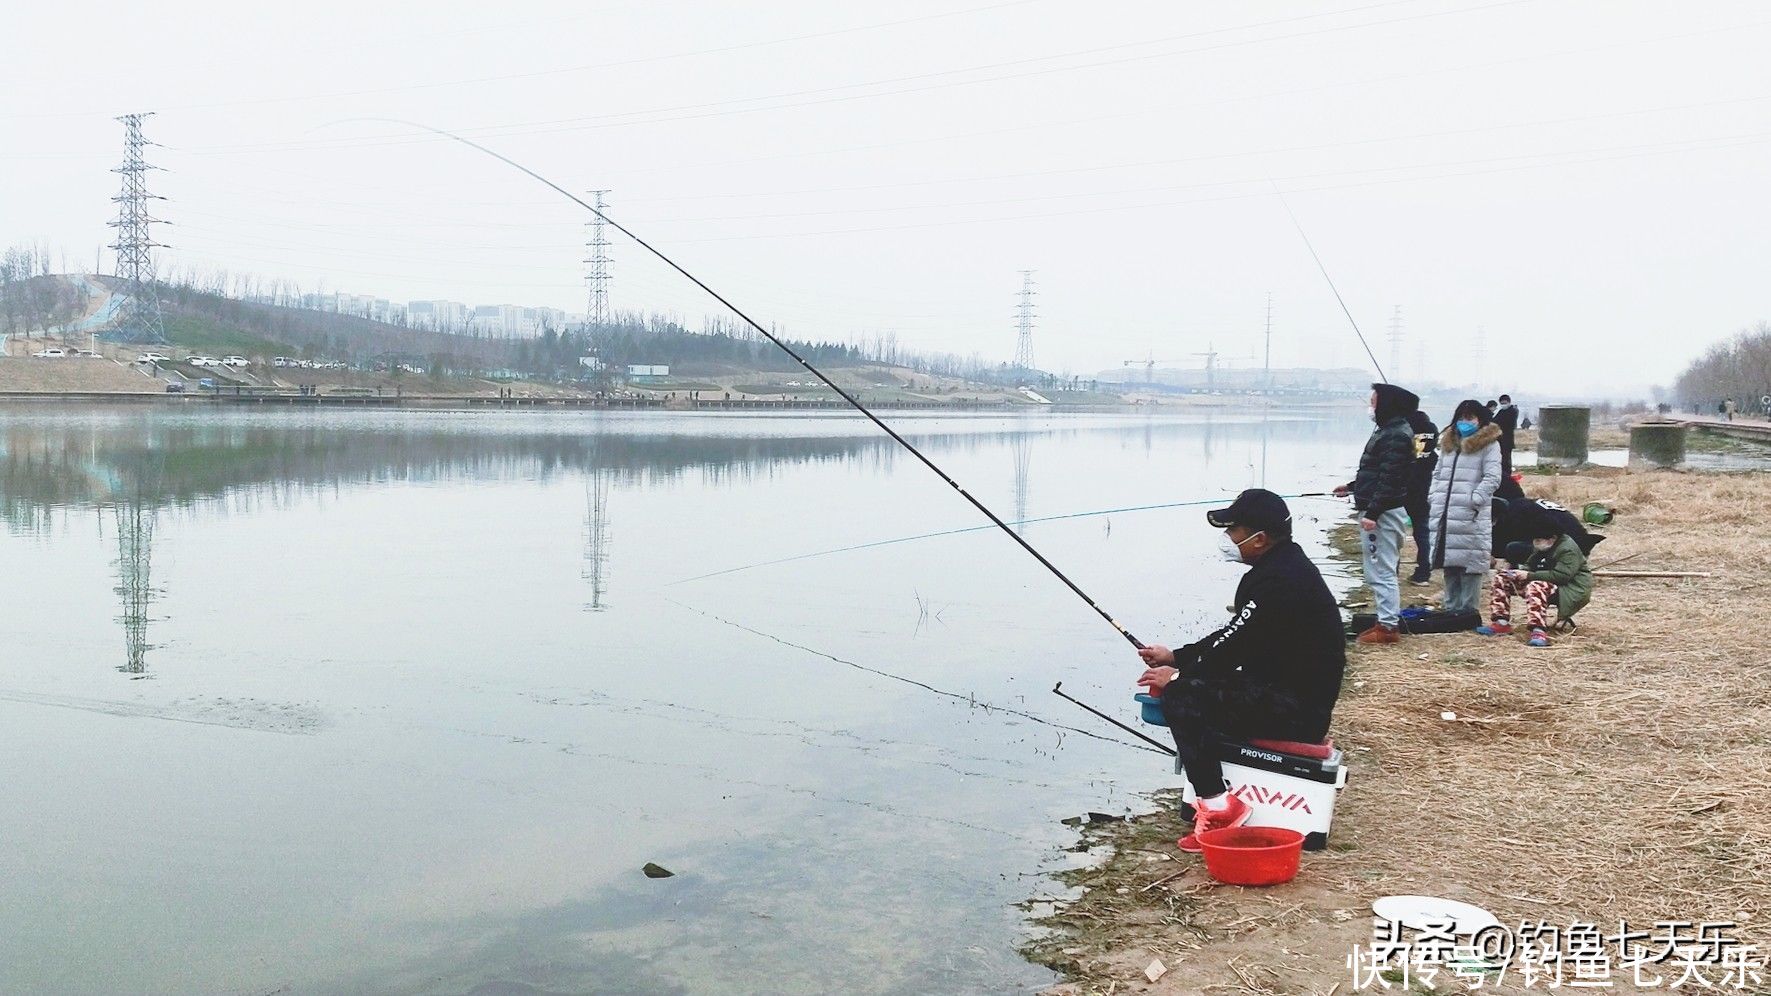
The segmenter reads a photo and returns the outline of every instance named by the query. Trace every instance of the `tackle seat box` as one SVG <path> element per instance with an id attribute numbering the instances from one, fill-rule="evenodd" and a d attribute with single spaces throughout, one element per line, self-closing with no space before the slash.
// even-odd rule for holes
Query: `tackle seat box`
<path id="1" fill-rule="evenodd" d="M 1319 850 L 1326 847 L 1336 800 L 1347 779 L 1341 751 L 1330 740 L 1315 744 L 1259 739 L 1245 741 L 1225 738 L 1217 742 L 1228 789 L 1252 807 L 1249 825 L 1289 828 L 1304 834 L 1307 850 Z M 1181 810 L 1184 819 L 1193 819 L 1195 797 L 1191 784 L 1185 784 Z M 1175 773 L 1184 776 L 1184 768 L 1177 756 Z"/>

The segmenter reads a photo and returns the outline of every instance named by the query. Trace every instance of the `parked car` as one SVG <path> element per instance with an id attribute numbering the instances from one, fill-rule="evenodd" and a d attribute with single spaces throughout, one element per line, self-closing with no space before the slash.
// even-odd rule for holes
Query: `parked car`
<path id="1" fill-rule="evenodd" d="M 83 358 L 103 358 L 101 354 L 96 351 L 88 349 L 78 349 L 72 355 Z"/>
<path id="2" fill-rule="evenodd" d="M 60 347 L 48 347 L 33 354 L 37 358 L 62 358 L 68 355 L 66 350 Z"/>
<path id="3" fill-rule="evenodd" d="M 186 385 L 181 382 L 168 382 L 165 387 L 165 393 L 184 393 Z"/>
<path id="4" fill-rule="evenodd" d="M 155 352 L 150 352 L 138 356 L 136 361 L 137 363 L 158 364 L 169 362 L 169 357 Z"/>
<path id="5" fill-rule="evenodd" d="M 288 357 L 279 356 L 272 358 L 272 365 L 279 368 L 297 366 L 299 361 Z"/>
<path id="6" fill-rule="evenodd" d="M 216 367 L 221 365 L 221 361 L 213 357 L 202 355 L 195 355 L 187 358 L 186 362 L 191 366 L 196 367 Z"/>
<path id="7" fill-rule="evenodd" d="M 199 388 L 206 390 L 215 390 L 217 387 L 217 382 L 212 378 L 205 377 L 200 379 L 198 383 Z"/>
<path id="8" fill-rule="evenodd" d="M 222 359 L 222 364 L 229 367 L 244 367 L 249 365 L 250 361 L 241 356 L 235 355 L 230 355 Z"/>

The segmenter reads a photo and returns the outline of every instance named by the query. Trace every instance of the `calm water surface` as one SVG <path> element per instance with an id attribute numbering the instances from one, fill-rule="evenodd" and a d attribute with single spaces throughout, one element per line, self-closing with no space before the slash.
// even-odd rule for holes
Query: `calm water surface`
<path id="1" fill-rule="evenodd" d="M 6 414 L 0 422 L 0 746 L 8 775 L 0 792 L 0 991 L 78 993 L 1016 992 L 1051 981 L 1014 953 L 1027 928 L 1014 903 L 1049 891 L 1077 812 L 1139 805 L 1135 794 L 1172 781 L 1164 758 L 1089 735 L 1115 732 L 1049 693 L 1054 683 L 1131 721 L 1137 662 L 1126 644 L 1020 550 L 993 531 L 959 533 L 694 578 L 752 564 L 978 524 L 972 509 L 859 418 L 662 415 L 240 414 L 109 411 Z M 1367 424 L 1237 412 L 1186 416 L 897 417 L 894 421 L 984 501 L 1015 519 L 1223 496 L 1259 482 L 1286 493 L 1346 480 Z M 1219 618 L 1239 572 L 1215 557 L 1216 535 L 1191 507 L 1027 524 L 1024 534 L 1145 640 L 1177 642 Z M 1300 501 L 1300 518 L 1336 516 L 1334 503 Z M 650 881 L 638 869 L 651 860 L 678 874 Z"/>

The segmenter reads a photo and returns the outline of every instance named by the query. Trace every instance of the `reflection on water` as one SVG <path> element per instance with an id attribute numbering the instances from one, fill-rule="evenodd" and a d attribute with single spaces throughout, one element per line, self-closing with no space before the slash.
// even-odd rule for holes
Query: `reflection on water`
<path id="1" fill-rule="evenodd" d="M 591 588 L 591 600 L 587 607 L 590 611 L 602 611 L 604 607 L 603 598 L 606 590 L 609 549 L 609 528 L 608 513 L 609 479 L 607 474 L 597 471 L 588 475 L 585 485 L 586 507 L 585 527 L 584 576 Z"/>
<path id="2" fill-rule="evenodd" d="M 1115 634 L 1021 550 L 991 529 L 944 485 L 859 418 L 592 414 L 208 413 L 129 411 L 7 417 L 0 431 L 0 604 L 22 609 L 0 617 L 0 754 L 16 804 L 0 807 L 0 873 L 0 992 L 1022 992 L 1051 981 L 1013 953 L 1024 927 L 1014 904 L 1047 887 L 1039 872 L 1069 860 L 1063 817 L 1116 807 L 1173 777 L 1159 759 L 1048 694 L 1053 683 L 1128 720 L 1138 664 Z M 1346 477 L 1367 425 L 1248 414 L 901 418 L 894 424 L 1006 520 L 1228 496 L 1268 475 L 1275 490 L 1313 490 Z M 1173 644 L 1215 625 L 1236 578 L 1195 509 L 1042 521 L 1038 548 L 1137 631 Z M 656 882 L 638 873 L 651 860 L 679 874 Z M 1301 523 L 1341 509 L 1296 504 Z"/>
<path id="3" fill-rule="evenodd" d="M 1025 536 L 1025 526 L 1022 522 L 1027 518 L 1029 475 L 1032 441 L 1029 436 L 1021 435 L 1016 437 L 1011 443 L 1014 466 L 1013 491 L 1015 530 Z"/>
<path id="4" fill-rule="evenodd" d="M 125 662 L 117 669 L 131 675 L 144 676 L 146 671 L 148 609 L 155 595 L 151 580 L 151 562 L 154 528 L 154 513 L 138 500 L 129 500 L 113 506 L 118 553 L 116 564 L 119 580 L 115 589 L 122 606 L 119 620 L 123 628 L 125 640 Z"/>

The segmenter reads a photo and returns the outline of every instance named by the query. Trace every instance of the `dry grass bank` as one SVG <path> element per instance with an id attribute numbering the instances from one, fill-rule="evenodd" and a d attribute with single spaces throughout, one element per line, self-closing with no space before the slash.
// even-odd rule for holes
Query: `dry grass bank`
<path id="1" fill-rule="evenodd" d="M 1030 953 L 1074 979 L 1060 989 L 1074 993 L 1155 992 L 1346 993 L 1352 986 L 1345 960 L 1354 944 L 1370 942 L 1370 901 L 1390 893 L 1424 893 L 1470 900 L 1514 924 L 1523 919 L 1646 926 L 1660 919 L 1739 920 L 1741 939 L 1771 950 L 1771 598 L 1770 475 L 1629 474 L 1596 471 L 1528 481 L 1534 493 L 1572 504 L 1608 500 L 1619 514 L 1594 562 L 1633 557 L 1626 569 L 1706 570 L 1708 580 L 1602 580 L 1576 634 L 1535 652 L 1518 641 L 1463 635 L 1406 638 L 1399 647 L 1354 650 L 1333 734 L 1350 759 L 1350 783 L 1342 798 L 1329 851 L 1307 855 L 1298 881 L 1266 891 L 1217 886 L 1171 842 L 1185 830 L 1165 798 L 1154 816 L 1090 831 L 1104 864 L 1071 877 L 1082 896 L 1044 919 L 1051 931 Z M 1141 973 L 1154 956 L 1172 970 L 1154 986 Z M 1408 600 L 1438 592 L 1405 588 Z"/>

